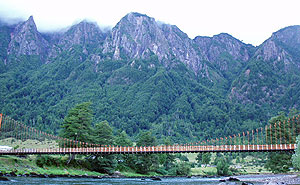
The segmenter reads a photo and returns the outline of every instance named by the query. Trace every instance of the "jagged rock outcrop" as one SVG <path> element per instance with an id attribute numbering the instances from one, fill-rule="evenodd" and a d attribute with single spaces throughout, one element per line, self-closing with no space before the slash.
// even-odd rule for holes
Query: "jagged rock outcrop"
<path id="1" fill-rule="evenodd" d="M 274 104 L 286 96 L 286 94 L 290 94 L 295 91 L 296 86 L 299 82 L 299 78 L 300 74 L 299 70 L 300 60 L 300 26 L 290 26 L 273 33 L 272 36 L 259 46 L 249 64 L 233 84 L 231 90 L 229 97 L 242 103 L 254 103 L 259 105 L 266 104 Z M 296 105 L 295 103 L 293 106 L 289 107 L 284 106 L 279 108 L 289 109 Z"/>
<path id="2" fill-rule="evenodd" d="M 228 78 L 229 74 L 233 72 L 238 73 L 251 57 L 254 48 L 252 45 L 248 45 L 238 40 L 230 35 L 225 33 L 221 33 L 212 37 L 205 37 L 197 36 L 194 40 L 197 45 L 200 52 L 204 58 L 212 64 L 223 74 L 225 78 Z"/>
<path id="3" fill-rule="evenodd" d="M 275 69 L 279 67 L 275 66 L 280 62 L 283 62 L 284 66 L 283 70 L 287 72 L 294 69 L 294 67 L 300 69 L 300 61 L 299 63 L 300 56 L 299 51 L 300 53 L 300 26 L 291 26 L 282 29 L 272 34 L 272 36 L 263 43 L 256 52 L 255 55 L 256 59 L 261 60 L 268 62 L 271 62 L 274 68 Z"/>
<path id="4" fill-rule="evenodd" d="M 128 58 L 145 58 L 150 56 L 152 52 L 157 55 L 160 60 L 169 56 L 165 51 L 169 49 L 168 44 L 165 38 L 161 29 L 154 19 L 142 14 L 136 13 L 131 13 L 122 18 L 121 20 L 112 30 L 111 35 L 105 40 L 103 52 L 113 54 L 113 59 L 121 59 L 122 55 Z"/>
<path id="5" fill-rule="evenodd" d="M 11 34 L 11 40 L 8 46 L 7 53 L 9 55 L 21 56 L 22 55 L 37 55 L 41 57 L 41 60 L 45 58 L 48 52 L 49 46 L 49 44 L 42 36 L 38 31 L 32 16 L 30 16 L 28 20 L 24 22 L 17 25 L 14 30 Z"/>
<path id="6" fill-rule="evenodd" d="M 249 45 L 247 45 L 228 34 L 226 33 L 221 33 L 221 34 L 213 36 L 214 37 L 203 37 L 199 36 L 194 39 L 194 40 L 197 44 L 198 45 L 200 50 L 202 50 L 208 60 L 212 62 L 217 61 L 221 54 L 227 53 L 231 55 L 234 60 L 237 60 L 245 62 L 248 61 L 251 56 L 251 52 L 249 50 L 253 49 L 253 46 Z"/>
<path id="7" fill-rule="evenodd" d="M 32 16 L 25 22 L 20 24 L 16 27 L 9 45 L 8 54 L 25 55 L 40 55 L 44 63 L 49 63 L 60 59 L 56 57 L 71 57 L 75 55 L 81 55 L 74 58 L 82 61 L 89 57 L 95 65 L 95 71 L 98 71 L 96 65 L 100 63 L 102 59 L 112 59 L 116 60 L 125 59 L 148 59 L 152 56 L 157 56 L 159 60 L 165 67 L 170 68 L 177 65 L 179 62 L 183 63 L 200 78 L 204 78 L 214 83 L 227 77 L 221 71 L 230 71 L 232 66 L 235 68 L 242 66 L 240 63 L 244 63 L 249 59 L 250 55 L 248 51 L 249 47 L 236 39 L 227 34 L 221 34 L 211 38 L 205 37 L 198 37 L 192 40 L 176 26 L 156 22 L 155 19 L 139 13 L 129 13 L 114 27 L 110 33 L 106 34 L 101 31 L 97 25 L 84 21 L 73 26 L 64 33 L 44 34 L 42 35 L 37 31 Z M 231 59 L 237 60 L 233 65 L 229 63 Z M 226 58 L 219 57 L 227 53 Z"/>
<path id="8" fill-rule="evenodd" d="M 201 62 L 202 59 L 193 45 L 193 41 L 188 36 L 175 26 L 165 24 L 161 24 L 155 21 L 155 19 L 138 13 L 130 13 L 123 18 L 112 30 L 111 35 L 105 40 L 103 52 L 106 53 L 111 54 L 113 59 L 121 59 L 122 57 L 131 58 L 148 58 L 152 55 L 156 55 L 165 66 L 173 66 L 175 61 L 179 61 L 185 64 L 193 71 L 197 74 L 202 68 L 205 68 L 205 64 Z"/>
<path id="9" fill-rule="evenodd" d="M 76 46 L 80 47 L 81 52 L 85 55 L 89 55 L 92 49 L 99 47 L 99 45 L 103 42 L 105 38 L 105 34 L 102 32 L 98 26 L 92 23 L 89 23 L 85 21 L 80 22 L 80 23 L 73 26 L 64 33 L 60 35 L 58 42 L 53 44 L 51 51 L 48 56 L 48 60 L 47 63 L 51 62 L 51 60 L 54 60 L 60 54 L 64 51 L 70 51 Z"/>

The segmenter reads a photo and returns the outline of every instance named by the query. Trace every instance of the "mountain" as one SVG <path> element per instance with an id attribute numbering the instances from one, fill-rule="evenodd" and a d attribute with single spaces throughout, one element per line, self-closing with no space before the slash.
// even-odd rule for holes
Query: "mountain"
<path id="1" fill-rule="evenodd" d="M 73 26 L 64 33 L 60 35 L 56 38 L 57 42 L 54 41 L 54 44 L 52 45 L 50 53 L 49 52 L 47 63 L 51 63 L 50 62 L 55 60 L 60 55 L 64 52 L 75 52 L 75 49 L 76 50 L 84 55 L 85 57 L 92 53 L 94 48 L 95 48 L 99 45 L 102 44 L 106 36 L 100 29 L 98 26 L 92 23 L 89 23 L 85 21 L 83 21 L 78 24 Z M 52 40 L 54 40 L 53 37 Z M 82 61 L 84 60 L 83 58 Z"/>
<path id="2" fill-rule="evenodd" d="M 157 56 L 160 62 L 167 67 L 171 67 L 178 61 L 187 65 L 196 75 L 201 69 L 200 60 L 202 59 L 197 55 L 197 51 L 193 45 L 193 41 L 184 33 L 175 26 L 157 23 L 154 18 L 151 18 L 145 15 L 137 13 L 131 13 L 122 18 L 121 20 L 112 30 L 111 35 L 105 40 L 103 52 L 106 53 L 111 53 L 113 59 L 126 59 L 130 58 L 145 59 L 149 59 L 153 55 Z"/>
<path id="3" fill-rule="evenodd" d="M 232 85 L 230 96 L 231 98 L 243 103 L 256 103 L 254 104 L 269 106 L 279 110 L 283 110 L 287 111 L 292 108 L 299 108 L 299 101 L 294 97 L 299 97 L 299 96 L 295 89 L 299 89 L 296 84 L 299 84 L 300 66 L 300 60 L 299 56 L 300 46 L 300 26 L 291 26 L 282 29 L 272 34 L 272 36 L 259 46 L 245 69 Z"/>
<path id="4" fill-rule="evenodd" d="M 47 54 L 48 52 L 49 44 L 42 36 L 38 31 L 32 16 L 28 18 L 28 20 L 24 22 L 17 25 L 12 33 L 11 33 L 10 37 L 10 42 L 8 45 L 7 51 L 7 55 L 10 55 L 14 57 L 18 57 L 22 55 L 26 55 L 30 56 L 37 55 L 43 60 Z"/>
<path id="5" fill-rule="evenodd" d="M 60 125 L 68 110 L 78 103 L 88 101 L 92 102 L 96 122 L 107 120 L 114 128 L 124 130 L 134 138 L 142 130 L 151 129 L 161 141 L 166 137 L 170 137 L 176 142 L 184 142 L 228 135 L 263 126 L 267 120 L 281 110 L 288 112 L 290 108 L 299 108 L 299 52 L 299 26 L 288 27 L 280 30 L 258 47 L 246 44 L 226 33 L 208 37 L 199 36 L 191 39 L 175 25 L 163 24 L 146 15 L 138 13 L 130 13 L 123 17 L 110 32 L 103 32 L 96 24 L 83 21 L 71 27 L 64 32 L 46 33 L 39 33 L 31 16 L 27 21 L 11 26 L 0 24 L 0 75 L 0 111 L 28 124 L 53 133 L 59 132 Z"/>

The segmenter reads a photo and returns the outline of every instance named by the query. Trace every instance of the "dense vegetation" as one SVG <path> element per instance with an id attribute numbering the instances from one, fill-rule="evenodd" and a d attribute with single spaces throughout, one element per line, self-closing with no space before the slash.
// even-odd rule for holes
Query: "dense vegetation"
<path id="1" fill-rule="evenodd" d="M 90 156 L 84 159 L 80 159 L 86 168 L 90 170 L 102 173 L 111 174 L 116 170 L 128 172 L 133 171 L 142 174 L 147 174 L 150 172 L 154 172 L 163 175 L 188 175 L 190 171 L 190 166 L 185 162 L 176 162 L 176 156 L 173 154 L 138 154 L 134 155 L 126 154 L 107 155 L 99 154 Z M 112 145 L 121 146 L 133 146 L 133 143 L 125 132 L 121 130 L 115 137 L 112 129 L 107 121 L 102 121 L 92 126 L 92 116 L 90 107 L 91 103 L 87 102 L 85 103 L 79 104 L 69 111 L 61 126 L 62 128 L 60 135 L 65 138 L 83 142 L 87 142 L 97 144 L 104 146 Z M 158 144 L 156 138 L 151 131 L 142 131 L 137 137 L 135 146 L 154 146 Z M 71 155 L 68 161 L 68 165 L 76 164 L 78 159 L 75 155 Z M 49 160 L 42 157 L 37 160 L 38 165 L 47 165 Z M 171 144 L 167 137 L 165 140 L 165 144 Z M 177 158 L 181 156 L 177 154 Z"/>
<path id="2" fill-rule="evenodd" d="M 117 136 L 113 136 L 113 130 L 107 121 L 102 121 L 92 126 L 92 111 L 90 107 L 91 103 L 87 102 L 77 105 L 69 111 L 61 126 L 60 136 L 66 138 L 77 141 L 86 142 L 102 145 L 131 146 L 154 146 L 158 145 L 156 137 L 152 134 L 151 130 L 140 132 L 136 139 L 134 145 L 129 136 L 123 131 L 119 131 Z M 137 173 L 146 174 L 153 172 L 163 175 L 190 175 L 191 165 L 196 166 L 196 164 L 188 163 L 188 159 L 181 155 L 169 154 L 140 154 L 132 155 L 124 154 L 106 155 L 98 154 L 84 159 L 83 162 L 87 169 L 98 172 L 112 174 L 115 170 L 124 171 L 133 171 Z M 272 138 L 267 141 L 271 144 L 275 142 L 289 143 L 295 140 L 294 130 L 299 130 L 298 121 L 291 123 L 288 120 L 300 112 L 293 110 L 287 118 L 282 111 L 278 116 L 272 118 L 269 122 L 275 128 L 265 137 Z M 258 162 L 261 164 L 265 164 L 265 168 L 275 173 L 281 173 L 288 172 L 292 166 L 291 153 L 283 152 L 272 152 L 268 154 L 250 154 L 257 157 L 262 156 L 268 160 Z M 230 168 L 233 159 L 236 159 L 236 164 L 240 156 L 236 154 L 233 155 L 217 153 L 213 163 L 216 167 L 218 176 L 229 175 L 240 172 L 235 168 Z M 199 153 L 196 158 L 198 166 L 211 164 L 212 153 Z M 285 122 L 289 123 L 287 127 L 279 128 L 273 125 Z M 163 145 L 173 145 L 169 137 L 165 137 Z M 299 166 L 297 152 L 294 157 L 294 163 Z M 68 164 L 72 161 L 76 160 L 75 155 L 71 155 L 69 159 Z M 65 143 L 60 143 L 65 147 Z M 177 157 L 180 161 L 178 163 Z"/>
<path id="3" fill-rule="evenodd" d="M 272 65 L 272 61 L 263 61 L 259 58 L 254 57 L 245 63 L 234 58 L 222 44 L 212 45 L 220 48 L 222 52 L 218 57 L 218 61 L 223 61 L 229 68 L 221 73 L 217 68 L 223 65 L 211 62 L 203 61 L 209 68 L 208 73 L 215 74 L 215 81 L 211 80 L 196 73 L 175 57 L 168 59 L 168 65 L 158 59 L 156 55 L 150 51 L 148 59 L 131 58 L 120 50 L 120 59 L 113 59 L 113 53 L 105 53 L 94 42 L 70 45 L 58 45 L 60 52 L 47 63 L 41 60 L 42 56 L 28 55 L 7 52 L 10 37 L 13 27 L 4 26 L 0 24 L 0 112 L 6 114 L 31 126 L 58 135 L 61 124 L 68 111 L 77 104 L 84 102 L 91 102 L 93 119 L 92 124 L 106 120 L 112 126 L 114 134 L 119 130 L 124 131 L 131 139 L 135 139 L 140 133 L 151 129 L 158 143 L 163 143 L 165 137 L 170 137 L 172 142 L 183 143 L 231 135 L 261 127 L 267 124 L 267 120 L 282 110 L 287 113 L 291 108 L 297 108 L 299 104 L 299 88 L 296 84 L 300 81 L 299 72 L 291 70 L 286 74 L 283 60 Z M 290 48 L 288 43 L 275 42 L 292 54 L 298 51 L 297 44 Z M 234 98 L 230 92 L 235 88 L 242 99 Z M 43 35 L 49 43 L 55 42 L 55 38 L 48 35 Z M 70 38 L 77 29 L 73 28 L 66 32 Z M 250 46 L 250 55 L 254 55 L 256 48 Z M 94 59 L 95 55 L 101 58 L 97 63 Z M 26 30 L 31 33 L 38 30 Z M 221 75 L 225 78 L 216 78 Z M 31 38 L 25 38 L 29 42 Z"/>
<path id="4" fill-rule="evenodd" d="M 162 143 L 162 136 L 170 136 L 176 142 L 196 141 L 202 139 L 232 134 L 257 127 L 260 122 L 265 122 L 266 118 L 265 111 L 260 107 L 249 105 L 241 105 L 231 102 L 219 94 L 213 89 L 209 89 L 197 82 L 196 77 L 181 63 L 170 69 L 163 67 L 154 56 L 151 60 L 139 60 L 129 61 L 117 61 L 107 60 L 96 66 L 88 59 L 81 63 L 75 59 L 80 56 L 69 58 L 65 56 L 65 62 L 58 61 L 42 66 L 35 57 L 22 58 L 22 62 L 16 61 L 8 66 L 4 73 L 0 73 L 1 83 L 0 99 L 1 103 L 0 111 L 11 116 L 15 119 L 23 121 L 29 125 L 57 134 L 61 123 L 68 110 L 76 104 L 87 101 L 91 101 L 95 122 L 107 120 L 114 128 L 124 130 L 130 136 L 136 136 L 143 130 L 151 129 Z M 156 66 L 149 69 L 150 63 Z"/>

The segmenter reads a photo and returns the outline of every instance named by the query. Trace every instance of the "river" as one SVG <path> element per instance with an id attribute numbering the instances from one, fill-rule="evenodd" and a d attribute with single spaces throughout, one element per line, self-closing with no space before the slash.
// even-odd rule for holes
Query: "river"
<path id="1" fill-rule="evenodd" d="M 217 178 L 202 178 L 198 177 L 186 178 L 162 178 L 162 181 L 153 181 L 149 179 L 142 180 L 141 178 L 123 178 L 111 179 L 105 178 L 101 179 L 83 178 L 41 178 L 19 177 L 7 177 L 12 181 L 4 181 L 0 182 L 1 185 L 11 184 L 16 185 L 30 185 L 34 184 L 39 185 L 94 185 L 98 184 L 105 185 L 135 185 L 139 184 L 148 185 L 183 185 L 181 184 L 190 185 L 214 185 L 219 184 L 221 179 L 225 179 L 225 177 Z M 259 178 L 271 178 L 268 176 L 263 176 L 237 176 L 242 181 L 251 182 L 256 185 L 262 185 L 262 182 L 257 182 Z M 236 184 L 243 184 L 240 182 Z"/>

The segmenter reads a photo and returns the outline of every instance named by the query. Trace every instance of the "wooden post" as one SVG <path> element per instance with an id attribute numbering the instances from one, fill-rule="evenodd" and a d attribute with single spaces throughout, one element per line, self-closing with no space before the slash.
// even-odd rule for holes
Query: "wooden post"
<path id="1" fill-rule="evenodd" d="M 0 114 L 0 132 L 1 130 L 1 126 L 3 114 L 1 112 Z"/>
<path id="2" fill-rule="evenodd" d="M 270 138 L 271 150 L 272 148 L 272 125 L 270 123 Z"/>

